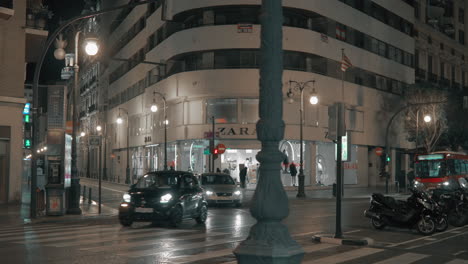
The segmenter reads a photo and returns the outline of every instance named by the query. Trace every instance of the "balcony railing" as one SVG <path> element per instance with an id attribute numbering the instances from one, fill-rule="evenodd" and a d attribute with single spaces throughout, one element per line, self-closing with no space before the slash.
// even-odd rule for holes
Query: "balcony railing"
<path id="1" fill-rule="evenodd" d="M 426 71 L 422 69 L 418 68 L 416 70 L 416 78 L 421 80 L 425 80 L 426 78 Z"/>
<path id="2" fill-rule="evenodd" d="M 449 80 L 445 78 L 441 78 L 439 82 L 439 86 L 440 85 L 442 89 L 446 89 L 450 88 L 450 80 Z"/>
<path id="3" fill-rule="evenodd" d="M 437 83 L 438 81 L 437 75 L 433 73 L 428 73 L 428 81 L 432 83 Z"/>

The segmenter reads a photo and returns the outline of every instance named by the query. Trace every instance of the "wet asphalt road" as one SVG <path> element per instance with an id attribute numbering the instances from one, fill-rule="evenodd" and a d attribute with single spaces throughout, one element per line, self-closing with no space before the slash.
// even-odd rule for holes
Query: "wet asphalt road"
<path id="1" fill-rule="evenodd" d="M 119 225 L 116 216 L 109 215 L 85 220 L 56 223 L 46 223 L 24 226 L 16 225 L 0 227 L 0 249 L 1 263 L 207 263 L 236 263 L 232 251 L 238 244 L 248 236 L 249 230 L 256 220 L 251 217 L 247 201 L 240 209 L 228 206 L 218 207 L 210 207 L 208 219 L 205 225 L 198 224 L 193 220 L 185 220 L 180 228 L 174 229 L 164 225 L 153 226 L 148 223 L 136 223 L 130 228 L 124 228 Z M 290 216 L 284 221 L 295 240 L 301 244 L 306 252 L 303 263 L 388 263 L 448 263 L 453 264 L 468 263 L 468 227 L 456 228 L 451 227 L 445 232 L 424 237 L 413 231 L 405 229 L 390 228 L 380 231 L 372 228 L 368 219 L 363 216 L 363 212 L 368 206 L 369 199 L 343 199 L 343 231 L 346 237 L 371 238 L 375 243 L 368 247 L 344 246 L 313 242 L 311 238 L 312 234 L 335 234 L 335 201 L 331 199 L 314 199 L 308 198 L 303 200 L 290 199 Z M 126 187 L 104 184 L 103 189 L 103 204 L 111 208 L 117 208 Z M 93 188 L 92 200 L 97 200 L 96 182 L 83 180 L 82 184 Z"/>

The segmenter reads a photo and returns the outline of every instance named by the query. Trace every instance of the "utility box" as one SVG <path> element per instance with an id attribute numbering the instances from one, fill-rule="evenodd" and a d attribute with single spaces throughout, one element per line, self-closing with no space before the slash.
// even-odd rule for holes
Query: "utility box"
<path id="1" fill-rule="evenodd" d="M 60 216 L 64 215 L 65 211 L 65 202 L 64 189 L 62 184 L 49 184 L 45 187 L 46 189 L 46 214 L 49 216 Z"/>

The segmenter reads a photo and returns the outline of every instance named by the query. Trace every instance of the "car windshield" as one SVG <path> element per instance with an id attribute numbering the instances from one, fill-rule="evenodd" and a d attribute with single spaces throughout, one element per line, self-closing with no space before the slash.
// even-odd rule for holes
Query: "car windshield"
<path id="1" fill-rule="evenodd" d="M 224 185 L 222 184 L 231 185 L 235 185 L 235 183 L 231 176 L 227 175 L 203 175 L 202 178 L 202 185 Z"/>
<path id="2" fill-rule="evenodd" d="M 165 173 L 167 174 L 147 174 L 140 178 L 136 184 L 136 188 L 151 188 L 158 187 L 160 188 L 177 186 L 178 184 L 179 178 L 177 174 L 169 174 Z"/>

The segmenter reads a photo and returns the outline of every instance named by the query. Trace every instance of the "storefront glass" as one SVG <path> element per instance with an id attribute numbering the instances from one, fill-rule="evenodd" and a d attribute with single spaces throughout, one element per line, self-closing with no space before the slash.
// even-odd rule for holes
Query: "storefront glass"
<path id="1" fill-rule="evenodd" d="M 316 149 L 316 185 L 323 186 L 328 186 L 333 185 L 336 181 L 336 171 L 335 148 L 335 144 L 331 143 L 317 142 Z M 357 146 L 352 144 L 349 153 L 351 156 L 351 161 L 343 163 L 344 175 L 344 184 L 357 184 L 357 172 L 358 168 L 357 151 Z"/>

